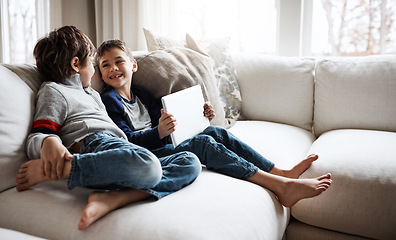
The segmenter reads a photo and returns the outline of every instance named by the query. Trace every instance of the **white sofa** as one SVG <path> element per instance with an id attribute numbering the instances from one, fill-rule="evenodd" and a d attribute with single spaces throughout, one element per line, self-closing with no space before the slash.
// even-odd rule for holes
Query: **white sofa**
<path id="1" fill-rule="evenodd" d="M 15 179 L 19 166 L 27 160 L 24 149 L 24 144 L 32 119 L 35 96 L 41 81 L 33 65 L 0 65 L 0 72 L 0 192 L 0 236 L 13 236 L 8 239 L 30 239 L 28 235 L 49 239 L 152 239 L 187 240 L 218 239 L 232 240 L 275 239 L 300 240 L 315 239 L 393 239 L 396 235 L 395 221 L 396 217 L 396 56 L 349 58 L 331 58 L 322 60 L 264 56 L 257 54 L 239 54 L 233 56 L 242 98 L 242 115 L 245 120 L 240 120 L 229 130 L 282 168 L 289 168 L 311 153 L 319 154 L 319 160 L 301 177 L 315 177 L 331 171 L 334 180 L 332 186 L 319 197 L 302 200 L 290 209 L 281 206 L 272 192 L 247 182 L 204 170 L 193 184 L 158 201 L 146 201 L 129 205 L 108 214 L 84 231 L 77 231 L 77 224 L 91 190 L 82 188 L 68 191 L 64 181 L 42 183 L 25 192 L 16 192 Z"/>

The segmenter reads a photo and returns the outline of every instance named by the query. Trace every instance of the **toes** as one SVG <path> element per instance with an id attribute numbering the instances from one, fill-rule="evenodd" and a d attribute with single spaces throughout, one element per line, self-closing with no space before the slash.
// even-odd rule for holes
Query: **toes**
<path id="1" fill-rule="evenodd" d="M 308 159 L 317 160 L 319 156 L 315 154 L 311 154 L 306 158 Z"/>
<path id="2" fill-rule="evenodd" d="M 23 191 L 24 191 L 28 189 L 28 187 L 27 186 L 22 184 L 18 184 L 16 187 L 17 191 L 20 191 L 18 192 Z"/>
<path id="3" fill-rule="evenodd" d="M 17 174 L 16 177 L 18 179 L 25 178 L 26 175 L 23 173 L 19 173 L 21 174 Z"/>
<path id="4" fill-rule="evenodd" d="M 23 184 L 28 182 L 29 181 L 25 178 L 17 178 L 16 181 L 17 184 Z"/>
<path id="5" fill-rule="evenodd" d="M 326 174 L 321 176 L 316 179 L 320 180 L 331 179 L 331 174 L 329 173 Z"/>

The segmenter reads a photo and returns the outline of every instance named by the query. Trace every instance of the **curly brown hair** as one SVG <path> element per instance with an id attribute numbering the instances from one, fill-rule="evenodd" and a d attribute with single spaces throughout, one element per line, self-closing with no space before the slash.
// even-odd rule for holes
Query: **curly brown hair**
<path id="1" fill-rule="evenodd" d="M 67 78 L 71 77 L 75 73 L 70 64 L 71 60 L 75 57 L 78 57 L 80 64 L 85 66 L 87 58 L 95 56 L 95 48 L 90 39 L 82 32 L 74 26 L 64 26 L 49 33 L 49 34 L 38 41 L 34 49 L 33 54 L 35 58 L 38 71 L 43 76 L 45 81 L 62 82 Z"/>

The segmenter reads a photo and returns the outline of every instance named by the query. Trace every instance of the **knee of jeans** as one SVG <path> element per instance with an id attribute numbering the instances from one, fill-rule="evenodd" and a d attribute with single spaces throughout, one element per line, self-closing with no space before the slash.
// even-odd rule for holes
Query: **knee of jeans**
<path id="1" fill-rule="evenodd" d="M 211 125 L 207 127 L 204 131 L 205 134 L 212 135 L 212 136 L 217 135 L 223 135 L 226 130 L 225 128 L 218 126 L 213 126 Z"/>
<path id="2" fill-rule="evenodd" d="M 160 181 L 162 177 L 162 168 L 160 162 L 156 156 L 146 149 L 141 149 L 138 154 L 132 156 L 131 161 L 131 165 L 129 168 L 129 174 L 138 180 L 138 188 L 151 188 L 157 185 Z M 135 159 L 138 158 L 138 160 Z"/>
<path id="3" fill-rule="evenodd" d="M 208 134 L 209 135 L 198 135 L 194 137 L 194 140 L 200 140 L 198 141 L 194 141 L 194 143 L 203 144 L 201 143 L 208 144 L 206 143 L 216 142 L 216 140 L 212 136 Z M 204 145 L 203 148 L 205 147 Z"/>
<path id="4" fill-rule="evenodd" d="M 190 174 L 193 176 L 197 177 L 200 173 L 202 169 L 202 165 L 200 159 L 199 160 L 198 156 L 191 152 L 186 152 L 186 160 L 187 158 L 189 163 L 190 169 Z"/>

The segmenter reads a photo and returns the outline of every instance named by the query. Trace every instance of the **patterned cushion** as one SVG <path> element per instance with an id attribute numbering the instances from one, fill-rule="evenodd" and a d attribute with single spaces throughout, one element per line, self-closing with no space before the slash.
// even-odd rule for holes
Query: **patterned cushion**
<path id="1" fill-rule="evenodd" d="M 219 91 L 215 83 L 213 71 L 213 65 L 212 60 L 208 57 L 189 49 L 176 47 L 163 50 L 157 50 L 145 55 L 136 57 L 138 64 L 138 71 L 133 74 L 133 79 L 132 84 L 139 86 L 149 91 L 155 99 L 159 99 L 163 96 L 183 89 L 189 87 L 199 84 L 202 88 L 205 100 L 210 102 L 213 106 L 217 116 L 212 120 L 211 124 L 226 127 L 230 127 L 224 116 L 224 112 L 219 97 Z"/>

